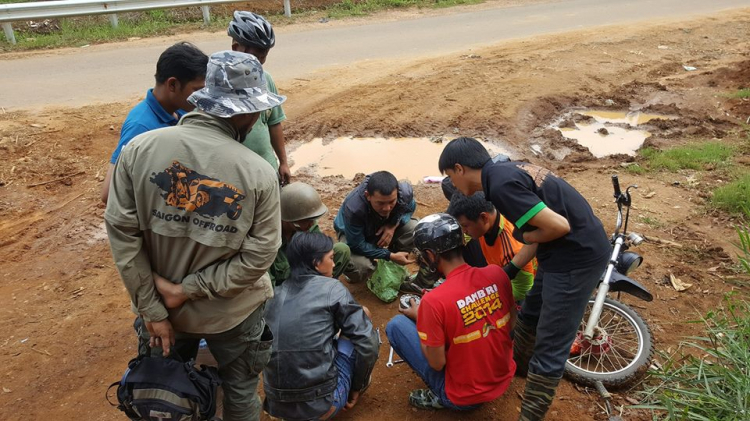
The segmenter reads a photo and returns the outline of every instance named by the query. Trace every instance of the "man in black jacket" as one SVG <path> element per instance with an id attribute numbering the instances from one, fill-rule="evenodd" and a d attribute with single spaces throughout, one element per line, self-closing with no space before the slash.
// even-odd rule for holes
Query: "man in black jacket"
<path id="1" fill-rule="evenodd" d="M 298 232 L 285 249 L 291 269 L 290 278 L 275 290 L 275 296 L 266 310 L 266 321 L 274 336 L 271 359 L 263 374 L 266 398 L 263 408 L 272 416 L 289 420 L 329 419 L 345 408 L 352 408 L 369 383 L 370 375 L 378 356 L 379 340 L 366 309 L 357 303 L 343 284 L 332 277 L 334 266 L 333 240 L 321 233 Z"/>
<path id="2" fill-rule="evenodd" d="M 340 241 L 348 244 L 351 250 L 351 258 L 350 263 L 344 273 L 352 283 L 366 281 L 376 268 L 372 260 L 379 259 L 389 260 L 400 265 L 405 265 L 415 262 L 409 255 L 413 248 L 413 234 L 417 221 L 411 217 L 416 208 L 412 186 L 406 181 L 398 182 L 394 175 L 386 171 L 378 171 L 366 177 L 364 181 L 346 197 L 334 222 L 334 227 Z"/>

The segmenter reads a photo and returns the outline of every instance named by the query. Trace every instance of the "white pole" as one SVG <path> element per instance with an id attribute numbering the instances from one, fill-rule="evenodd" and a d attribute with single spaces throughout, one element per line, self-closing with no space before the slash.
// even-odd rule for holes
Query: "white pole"
<path id="1" fill-rule="evenodd" d="M 115 28 L 117 28 L 119 23 L 117 14 L 109 14 L 108 16 L 112 27 Z"/>
<path id="2" fill-rule="evenodd" d="M 208 6 L 201 6 L 203 17 L 204 22 L 207 26 L 210 22 L 210 7 Z"/>
<path id="3" fill-rule="evenodd" d="M 291 11 L 290 0 L 284 0 L 284 13 L 287 18 L 291 17 Z"/>
<path id="4" fill-rule="evenodd" d="M 13 30 L 12 25 L 10 22 L 3 22 L 2 25 L 5 35 L 6 40 L 10 43 L 14 45 L 16 44 L 16 41 Z"/>

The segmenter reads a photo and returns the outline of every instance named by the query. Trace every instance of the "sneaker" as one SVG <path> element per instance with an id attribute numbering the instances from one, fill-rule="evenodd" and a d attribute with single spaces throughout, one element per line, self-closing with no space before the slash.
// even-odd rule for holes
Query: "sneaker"
<path id="1" fill-rule="evenodd" d="M 429 389 L 416 389 L 411 392 L 409 396 L 409 403 L 413 406 L 419 409 L 426 409 L 435 410 L 445 408 L 440 403 L 439 398 Z"/>

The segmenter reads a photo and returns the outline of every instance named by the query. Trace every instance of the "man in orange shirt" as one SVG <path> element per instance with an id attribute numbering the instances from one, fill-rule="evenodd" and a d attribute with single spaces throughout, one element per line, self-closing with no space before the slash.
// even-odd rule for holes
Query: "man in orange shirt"
<path id="1" fill-rule="evenodd" d="M 516 302 L 522 301 L 532 286 L 536 272 L 536 261 L 535 257 L 537 245 L 524 245 L 513 238 L 513 224 L 495 209 L 492 203 L 486 200 L 483 192 L 478 192 L 469 197 L 457 192 L 452 195 L 450 204 L 447 212 L 458 220 L 464 233 L 480 243 L 483 254 L 488 264 L 501 266 L 511 280 L 514 298 Z"/>

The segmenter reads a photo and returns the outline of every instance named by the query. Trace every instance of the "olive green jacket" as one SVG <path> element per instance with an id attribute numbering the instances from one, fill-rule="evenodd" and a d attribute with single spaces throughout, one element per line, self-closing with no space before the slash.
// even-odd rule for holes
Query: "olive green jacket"
<path id="1" fill-rule="evenodd" d="M 151 131 L 138 136 L 124 147 L 115 167 L 105 217 L 112 253 L 118 270 L 132 301 L 134 311 L 148 321 L 159 321 L 168 317 L 177 331 L 192 333 L 218 333 L 232 329 L 274 294 L 267 272 L 281 243 L 278 178 L 272 166 L 237 141 L 239 134 L 227 121 L 199 112 L 185 115 L 177 126 Z M 178 308 L 169 310 L 164 307 L 155 288 L 152 271 L 182 286 L 189 300 Z"/>

